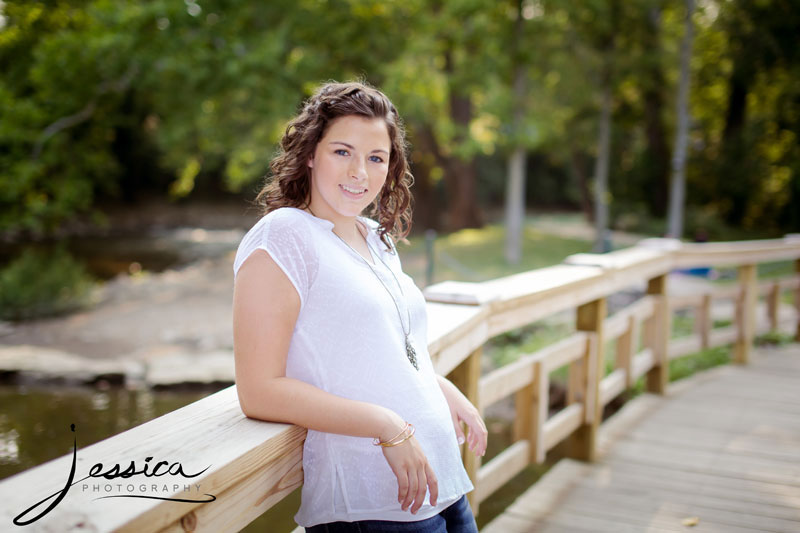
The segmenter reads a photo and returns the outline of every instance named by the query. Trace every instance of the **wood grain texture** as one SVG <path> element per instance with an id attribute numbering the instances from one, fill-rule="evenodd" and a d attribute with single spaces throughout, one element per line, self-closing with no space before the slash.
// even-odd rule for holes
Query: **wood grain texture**
<path id="1" fill-rule="evenodd" d="M 665 396 L 644 395 L 632 401 L 600 427 L 598 460 L 591 464 L 563 459 L 496 519 L 485 526 L 481 532 L 524 531 L 528 532 L 585 531 L 615 533 L 621 531 L 800 532 L 800 404 L 797 400 L 800 387 L 800 347 L 794 344 L 779 348 L 754 350 L 749 366 L 722 366 L 671 385 Z M 682 525 L 683 519 L 695 516 L 700 521 L 692 528 Z"/>

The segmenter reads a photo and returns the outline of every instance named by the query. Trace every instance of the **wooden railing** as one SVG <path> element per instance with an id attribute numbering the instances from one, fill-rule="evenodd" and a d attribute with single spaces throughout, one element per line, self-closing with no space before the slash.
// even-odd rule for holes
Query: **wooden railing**
<path id="1" fill-rule="evenodd" d="M 792 235 L 783 239 L 701 244 L 688 244 L 666 239 L 649 239 L 631 248 L 605 254 L 578 254 L 568 257 L 563 264 L 480 283 L 446 282 L 427 288 L 430 353 L 438 372 L 446 375 L 482 410 L 513 394 L 515 399 L 514 442 L 484 465 L 472 453 L 463 453 L 464 464 L 477 489 L 468 495 L 476 514 L 482 501 L 531 463 L 543 462 L 546 452 L 561 442 L 572 457 L 593 461 L 597 452 L 597 434 L 604 406 L 643 377 L 647 391 L 664 394 L 668 383 L 668 360 L 708 347 L 734 343 L 734 362 L 746 364 L 756 332 L 774 330 L 788 321 L 796 340 L 800 340 L 800 236 Z M 147 456 L 209 468 L 192 481 L 217 498 L 211 503 L 180 503 L 151 499 L 108 499 L 96 503 L 96 494 L 75 488 L 45 517 L 28 527 L 34 531 L 55 527 L 72 531 L 238 531 L 302 484 L 302 448 L 306 430 L 295 426 L 262 422 L 243 417 L 233 386 L 195 403 L 79 451 L 76 480 L 86 474 L 89 465 L 140 462 Z M 481 348 L 490 338 L 561 312 L 575 310 L 575 333 L 481 376 Z M 4 528 L 20 512 L 42 497 L 61 490 L 72 459 L 69 455 L 24 472 L 0 483 Z M 689 296 L 667 297 L 668 274 L 675 268 L 710 266 L 737 266 L 738 283 Z M 559 412 L 549 413 L 549 384 L 553 371 L 568 367 L 566 404 Z M 757 282 L 756 264 L 793 259 L 795 274 L 771 281 Z M 694 308 L 696 328 L 692 336 L 670 340 L 672 312 Z M 641 285 L 643 297 L 607 317 L 607 298 L 613 293 Z M 711 308 L 716 299 L 732 299 L 736 305 L 731 327 L 713 328 Z M 793 316 L 780 317 L 780 300 L 784 290 L 794 292 Z M 766 297 L 766 317 L 755 316 L 760 295 Z M 603 352 L 615 340 L 614 353 Z M 174 498 L 185 494 L 176 488 Z"/>

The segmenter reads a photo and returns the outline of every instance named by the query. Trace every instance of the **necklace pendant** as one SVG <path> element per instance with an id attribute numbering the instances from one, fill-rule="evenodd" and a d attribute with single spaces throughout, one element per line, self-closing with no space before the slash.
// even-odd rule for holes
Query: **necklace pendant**
<path id="1" fill-rule="evenodd" d="M 407 335 L 405 339 L 406 343 L 406 353 L 407 357 L 416 370 L 419 370 L 419 368 L 416 356 L 416 352 L 410 342 Z"/>

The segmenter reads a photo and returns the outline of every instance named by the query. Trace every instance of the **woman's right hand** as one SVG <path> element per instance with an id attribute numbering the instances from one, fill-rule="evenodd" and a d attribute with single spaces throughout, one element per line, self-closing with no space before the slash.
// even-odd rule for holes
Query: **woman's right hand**
<path id="1" fill-rule="evenodd" d="M 410 438 L 395 446 L 382 447 L 383 453 L 398 482 L 398 500 L 403 511 L 409 509 L 413 515 L 418 511 L 424 502 L 426 491 L 430 488 L 430 504 L 435 507 L 438 496 L 438 481 L 419 443 L 413 435 Z M 393 433 L 389 430 L 387 440 L 397 434 L 399 430 Z M 383 437 L 380 442 L 385 442 Z"/>

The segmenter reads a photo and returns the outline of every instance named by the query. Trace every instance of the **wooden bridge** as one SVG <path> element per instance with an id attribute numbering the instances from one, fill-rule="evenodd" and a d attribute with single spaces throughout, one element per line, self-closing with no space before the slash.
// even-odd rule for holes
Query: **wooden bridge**
<path id="1" fill-rule="evenodd" d="M 800 345 L 792 344 L 782 348 L 758 349 L 748 367 L 732 366 L 719 367 L 671 385 L 666 396 L 645 395 L 633 400 L 601 427 L 598 460 L 591 464 L 564 458 L 502 514 L 480 530 L 484 533 L 553 532 L 695 531 L 700 532 L 800 532 Z"/>
<path id="2" fill-rule="evenodd" d="M 701 244 L 655 238 L 609 254 L 576 254 L 559 265 L 481 283 L 447 282 L 427 288 L 429 351 L 438 372 L 449 377 L 482 411 L 511 396 L 515 406 L 513 443 L 483 464 L 468 451 L 462 458 L 476 488 L 468 496 L 477 515 L 482 503 L 528 465 L 541 462 L 558 445 L 572 458 L 561 462 L 503 515 L 483 528 L 488 531 L 677 531 L 693 528 L 706 531 L 796 531 L 800 506 L 798 459 L 800 399 L 797 345 L 780 353 L 752 352 L 757 333 L 787 331 L 800 342 L 800 235 L 781 239 Z M 302 484 L 303 428 L 246 419 L 238 404 L 234 386 L 110 438 L 0 482 L 0 530 L 12 529 L 12 520 L 42 498 L 45 504 L 22 517 L 26 520 L 56 502 L 47 515 L 27 526 L 27 531 L 218 532 L 239 531 Z M 74 459 L 75 480 L 83 479 L 95 463 L 126 465 L 135 459 L 140 470 L 145 457 L 181 462 L 203 472 L 191 480 L 199 492 L 188 499 L 182 479 L 152 485 L 160 497 L 99 497 L 93 487 L 112 486 L 91 478 L 58 501 Z M 556 342 L 490 372 L 481 372 L 482 347 L 490 338 L 565 312 L 574 330 Z M 671 360 L 711 347 L 731 345 L 735 366 L 709 371 L 678 385 L 668 385 Z M 669 275 L 674 269 L 708 265 L 737 267 L 738 281 L 679 295 L 669 292 Z M 648 393 L 603 424 L 604 406 L 641 383 Z M 780 278 L 758 280 L 758 264 L 792 260 L 793 271 Z M 553 413 L 549 396 L 550 382 L 563 373 L 567 374 L 566 401 Z M 690 313 L 695 323 L 693 334 L 672 339 L 671 317 L 677 313 Z M 622 291 L 638 296 L 624 307 L 609 304 Z M 729 309 L 728 321 L 720 321 L 719 309 Z"/>

